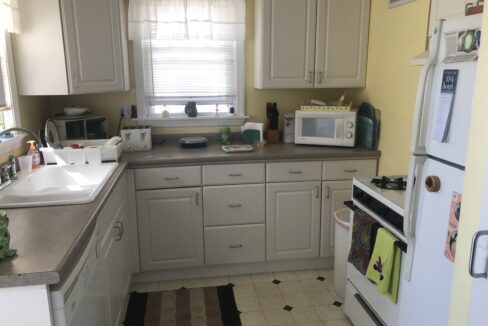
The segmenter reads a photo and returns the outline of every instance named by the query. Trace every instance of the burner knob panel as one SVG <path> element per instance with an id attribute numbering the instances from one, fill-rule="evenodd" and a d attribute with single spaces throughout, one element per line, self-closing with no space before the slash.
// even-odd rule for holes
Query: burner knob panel
<path id="1" fill-rule="evenodd" d="M 346 138 L 352 138 L 353 136 L 354 135 L 350 132 L 348 132 L 345 134 Z"/>
<path id="2" fill-rule="evenodd" d="M 347 122 L 346 123 L 346 127 L 350 129 L 353 128 L 354 124 L 353 122 L 349 121 Z"/>

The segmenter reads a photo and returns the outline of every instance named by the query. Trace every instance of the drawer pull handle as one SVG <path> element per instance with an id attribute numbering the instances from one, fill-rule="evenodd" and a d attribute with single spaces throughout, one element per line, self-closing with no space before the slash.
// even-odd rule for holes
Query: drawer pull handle
<path id="1" fill-rule="evenodd" d="M 353 173 L 357 172 L 357 169 L 344 169 L 344 172 L 349 173 Z"/>
<path id="2" fill-rule="evenodd" d="M 244 246 L 242 244 L 234 245 L 233 246 L 232 244 L 228 246 L 232 249 L 236 249 L 241 248 Z"/>
<path id="3" fill-rule="evenodd" d="M 165 180 L 168 181 L 174 181 L 179 180 L 179 177 L 165 177 Z"/>
<path id="4" fill-rule="evenodd" d="M 299 170 L 291 170 L 290 169 L 289 174 L 300 174 L 303 172 Z"/>
<path id="5" fill-rule="evenodd" d="M 242 173 L 229 173 L 229 176 L 232 177 L 238 177 L 242 176 Z"/>
<path id="6" fill-rule="evenodd" d="M 231 208 L 238 208 L 242 207 L 242 204 L 228 204 L 228 207 Z"/>

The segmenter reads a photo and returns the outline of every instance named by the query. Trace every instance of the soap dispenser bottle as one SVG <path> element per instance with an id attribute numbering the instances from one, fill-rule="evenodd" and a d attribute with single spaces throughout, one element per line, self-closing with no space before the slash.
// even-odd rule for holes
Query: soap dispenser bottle
<path id="1" fill-rule="evenodd" d="M 34 140 L 30 140 L 30 141 L 26 142 L 30 144 L 30 149 L 29 147 L 28 155 L 32 155 L 32 169 L 35 169 L 39 167 L 40 165 L 41 157 L 40 159 L 40 154 L 35 145 L 35 141 Z"/>

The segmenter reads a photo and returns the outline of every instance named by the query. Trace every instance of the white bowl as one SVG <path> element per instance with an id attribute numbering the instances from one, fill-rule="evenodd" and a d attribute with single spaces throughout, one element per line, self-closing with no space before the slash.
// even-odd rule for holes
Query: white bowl
<path id="1" fill-rule="evenodd" d="M 65 107 L 64 109 L 64 113 L 68 116 L 74 116 L 83 115 L 89 112 L 89 109 L 86 107 Z"/>

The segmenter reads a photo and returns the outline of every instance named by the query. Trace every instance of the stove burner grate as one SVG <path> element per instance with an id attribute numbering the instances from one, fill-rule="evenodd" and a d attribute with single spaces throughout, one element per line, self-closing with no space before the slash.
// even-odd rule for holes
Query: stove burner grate
<path id="1" fill-rule="evenodd" d="M 395 190 L 405 190 L 407 182 L 402 177 L 398 178 L 392 178 L 384 176 L 380 178 L 374 178 L 370 181 L 380 188 L 384 189 Z"/>

